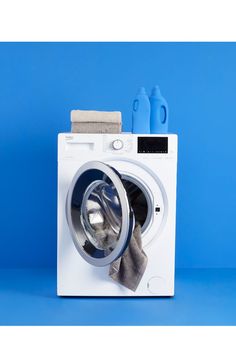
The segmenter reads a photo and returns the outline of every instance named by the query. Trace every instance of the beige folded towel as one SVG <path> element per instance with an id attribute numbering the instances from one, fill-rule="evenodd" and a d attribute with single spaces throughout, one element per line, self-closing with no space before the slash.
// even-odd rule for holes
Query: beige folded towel
<path id="1" fill-rule="evenodd" d="M 108 133 L 113 134 L 120 134 L 121 132 L 121 126 L 117 124 L 109 123 L 93 122 L 90 122 L 86 123 L 72 123 L 71 129 L 72 133 L 79 133 L 83 134 L 96 133 L 104 134 Z"/>
<path id="2" fill-rule="evenodd" d="M 114 123 L 121 124 L 121 112 L 117 111 L 100 111 L 80 110 L 72 110 L 71 113 L 71 122 L 95 122 Z"/>
<path id="3" fill-rule="evenodd" d="M 112 112 L 100 111 L 91 111 L 75 110 L 71 110 L 71 129 L 73 133 L 121 133 L 121 112 L 116 111 Z"/>

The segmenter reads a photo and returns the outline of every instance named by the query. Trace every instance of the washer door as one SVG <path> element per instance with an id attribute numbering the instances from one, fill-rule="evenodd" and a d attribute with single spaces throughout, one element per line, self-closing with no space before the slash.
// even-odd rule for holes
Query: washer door
<path id="1" fill-rule="evenodd" d="M 125 250 L 132 235 L 134 224 L 134 215 L 128 199 L 127 194 L 119 173 L 113 168 L 106 164 L 95 161 L 86 163 L 78 170 L 73 179 L 68 192 L 66 210 L 67 219 L 71 235 L 74 243 L 81 256 L 89 263 L 96 266 L 104 266 L 110 264 L 120 256 Z"/>

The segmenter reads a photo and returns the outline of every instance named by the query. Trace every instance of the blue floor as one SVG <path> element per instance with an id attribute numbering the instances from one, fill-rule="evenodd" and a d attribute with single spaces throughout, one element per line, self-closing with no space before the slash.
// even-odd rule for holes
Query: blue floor
<path id="1" fill-rule="evenodd" d="M 179 269 L 176 273 L 176 294 L 174 298 L 60 298 L 56 297 L 56 271 L 52 269 L 34 269 L 30 270 L 0 270 L 0 325 L 7 325 L 236 325 L 236 269 L 203 269 L 193 270 Z"/>

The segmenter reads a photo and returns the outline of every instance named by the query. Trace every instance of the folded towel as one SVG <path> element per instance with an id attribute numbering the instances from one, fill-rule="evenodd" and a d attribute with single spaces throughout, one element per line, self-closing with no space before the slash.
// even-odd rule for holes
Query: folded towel
<path id="1" fill-rule="evenodd" d="M 121 112 L 117 111 L 100 111 L 80 110 L 72 110 L 71 113 L 71 122 L 81 122 L 79 123 L 86 122 L 95 122 L 114 123 L 121 124 Z"/>
<path id="2" fill-rule="evenodd" d="M 116 111 L 112 112 L 100 111 L 93 111 L 71 110 L 71 129 L 73 133 L 121 133 L 121 112 Z"/>
<path id="3" fill-rule="evenodd" d="M 110 265 L 109 276 L 114 280 L 133 291 L 137 291 L 136 290 L 139 284 L 145 271 L 147 264 L 147 257 L 145 253 L 142 248 L 141 231 L 141 227 L 138 222 L 135 226 L 130 242 L 124 254 Z"/>
<path id="4" fill-rule="evenodd" d="M 106 134 L 104 133 L 116 134 L 120 134 L 121 132 L 121 125 L 116 123 L 93 122 L 82 123 L 76 122 L 72 122 L 71 127 L 72 134 L 73 133 L 79 133 L 83 134 L 84 133 L 88 134 L 97 133 Z"/>

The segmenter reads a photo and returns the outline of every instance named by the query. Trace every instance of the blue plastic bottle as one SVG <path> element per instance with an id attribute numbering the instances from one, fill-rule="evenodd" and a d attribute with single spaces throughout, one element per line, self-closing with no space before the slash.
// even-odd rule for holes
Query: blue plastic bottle
<path id="1" fill-rule="evenodd" d="M 150 134 L 150 102 L 147 94 L 144 87 L 141 87 L 138 91 L 135 99 L 133 103 L 132 120 L 132 129 L 133 133 L 138 134 Z"/>
<path id="2" fill-rule="evenodd" d="M 151 109 L 150 120 L 150 130 L 151 134 L 164 134 L 168 133 L 168 106 L 166 101 L 162 95 L 158 86 L 154 86 L 150 98 Z"/>

